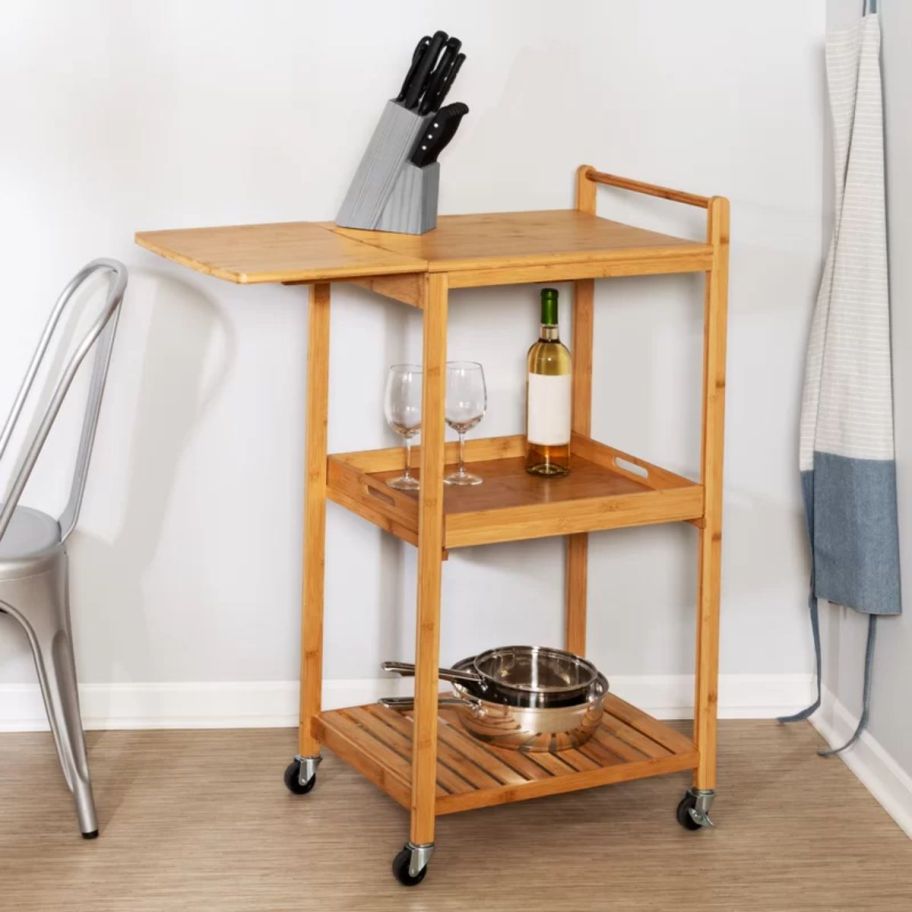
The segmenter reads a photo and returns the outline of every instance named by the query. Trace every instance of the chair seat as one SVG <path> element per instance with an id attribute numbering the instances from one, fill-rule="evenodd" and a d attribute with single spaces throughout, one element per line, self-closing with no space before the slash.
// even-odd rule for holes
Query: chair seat
<path id="1" fill-rule="evenodd" d="M 0 542 L 0 580 L 20 577 L 41 571 L 43 563 L 56 554 L 61 546 L 61 531 L 58 521 L 49 515 L 34 509 L 20 506 L 15 509 L 9 525 Z"/>

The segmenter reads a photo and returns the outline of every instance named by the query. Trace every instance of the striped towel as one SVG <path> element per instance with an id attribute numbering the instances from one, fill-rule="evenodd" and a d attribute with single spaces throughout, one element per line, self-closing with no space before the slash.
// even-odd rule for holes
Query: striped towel
<path id="1" fill-rule="evenodd" d="M 809 600 L 817 666 L 817 702 L 784 722 L 806 718 L 820 706 L 820 641 L 816 600 L 820 598 L 870 615 L 865 664 L 863 711 L 856 733 L 840 750 L 857 740 L 867 721 L 876 616 L 901 612 L 893 425 L 889 305 L 886 234 L 882 102 L 880 66 L 880 32 L 877 14 L 869 14 L 850 27 L 827 35 L 826 62 L 833 130 L 835 177 L 835 224 L 816 303 L 808 347 L 800 426 L 800 469 L 812 555 L 812 574 Z"/>

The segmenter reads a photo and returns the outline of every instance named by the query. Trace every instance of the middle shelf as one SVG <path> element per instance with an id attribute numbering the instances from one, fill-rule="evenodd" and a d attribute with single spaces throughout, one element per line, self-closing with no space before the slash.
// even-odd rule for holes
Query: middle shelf
<path id="1" fill-rule="evenodd" d="M 572 441 L 572 471 L 567 477 L 548 479 L 529 475 L 524 468 L 524 437 L 520 435 L 478 439 L 466 442 L 466 461 L 485 482 L 478 487 L 444 487 L 444 545 L 445 549 L 675 521 L 699 521 L 703 514 L 703 487 L 699 484 L 585 436 L 574 434 Z M 418 544 L 418 493 L 391 489 L 386 482 L 402 472 L 404 448 L 395 448 L 330 455 L 327 462 L 327 497 L 405 541 Z M 446 444 L 446 464 L 456 463 L 457 443 Z M 412 448 L 413 474 L 420 461 L 420 447 Z"/>

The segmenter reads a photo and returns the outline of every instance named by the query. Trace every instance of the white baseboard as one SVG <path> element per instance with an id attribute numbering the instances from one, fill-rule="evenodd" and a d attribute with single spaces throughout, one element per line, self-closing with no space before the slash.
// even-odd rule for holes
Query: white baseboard
<path id="1" fill-rule="evenodd" d="M 905 772 L 869 731 L 865 731 L 854 745 L 838 755 L 874 797 L 911 839 L 912 837 L 912 777 Z M 846 743 L 855 730 L 859 720 L 831 692 L 824 688 L 821 709 L 809 720 L 832 748 Z"/>
<path id="2" fill-rule="evenodd" d="M 293 681 L 269 682 L 203 682 L 80 684 L 81 707 L 85 728 L 91 730 L 292 727 L 298 723 L 298 683 Z M 798 711 L 813 699 L 813 678 L 810 674 L 758 675 L 721 675 L 719 683 L 719 717 L 729 719 L 770 718 Z M 912 779 L 867 731 L 857 744 L 839 756 L 898 824 L 912 838 Z M 624 675 L 611 678 L 611 691 L 661 719 L 680 719 L 693 717 L 693 677 L 688 675 Z M 43 731 L 49 728 L 37 684 L 0 684 L 0 732 Z M 394 678 L 327 680 L 324 685 L 324 704 L 328 709 L 372 702 L 381 696 L 411 693 L 412 681 Z M 824 691 L 823 707 L 810 721 L 832 747 L 846 742 L 858 721 L 831 693 Z"/>
<path id="3" fill-rule="evenodd" d="M 207 682 L 80 684 L 81 707 L 85 728 L 92 730 L 134 729 L 287 727 L 298 724 L 298 684 L 291 681 L 269 682 Z M 721 675 L 719 691 L 719 713 L 721 718 L 769 718 L 798 710 L 811 701 L 812 676 L 804 674 L 791 675 Z M 660 719 L 693 718 L 693 677 L 686 675 L 630 675 L 611 678 L 611 690 Z M 37 685 L 0 684 L 0 731 L 39 731 L 48 729 L 43 703 Z M 329 708 L 373 702 L 381 696 L 411 693 L 411 682 L 400 678 L 327 680 L 324 685 L 324 705 Z"/>

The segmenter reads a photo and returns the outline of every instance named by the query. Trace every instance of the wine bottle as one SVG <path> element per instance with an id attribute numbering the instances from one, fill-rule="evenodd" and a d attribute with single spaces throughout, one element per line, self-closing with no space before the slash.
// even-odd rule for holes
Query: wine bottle
<path id="1" fill-rule="evenodd" d="M 541 327 L 539 340 L 528 351 L 526 447 L 526 469 L 529 473 L 545 476 L 565 476 L 570 470 L 571 405 L 572 366 L 570 351 L 560 342 L 558 323 L 558 290 L 551 288 L 541 290 Z"/>

